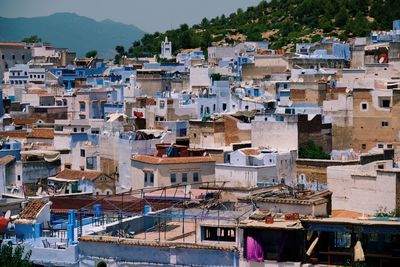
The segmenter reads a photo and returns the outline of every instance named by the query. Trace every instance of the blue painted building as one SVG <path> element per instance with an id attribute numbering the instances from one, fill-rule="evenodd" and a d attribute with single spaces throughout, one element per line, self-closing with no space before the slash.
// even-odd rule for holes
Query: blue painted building
<path id="1" fill-rule="evenodd" d="M 0 158 L 9 155 L 13 156 L 17 159 L 15 160 L 20 160 L 21 158 L 21 153 L 20 155 L 21 149 L 21 143 L 16 141 L 7 141 L 5 142 L 1 142 L 0 145 Z"/>

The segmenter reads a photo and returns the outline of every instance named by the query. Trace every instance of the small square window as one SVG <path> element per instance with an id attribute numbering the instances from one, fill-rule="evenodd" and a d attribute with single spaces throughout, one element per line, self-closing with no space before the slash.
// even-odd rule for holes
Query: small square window
<path id="1" fill-rule="evenodd" d="M 366 144 L 362 144 L 361 147 L 362 145 L 362 149 L 366 149 Z"/>
<path id="2" fill-rule="evenodd" d="M 384 165 L 383 164 L 379 164 L 378 167 L 378 169 L 384 169 Z"/>
<path id="3" fill-rule="evenodd" d="M 394 148 L 393 147 L 393 145 L 391 144 L 387 144 L 387 148 L 390 149 Z"/>
<path id="4" fill-rule="evenodd" d="M 387 121 L 382 121 L 381 124 L 382 127 L 388 127 L 389 126 L 389 122 Z"/>
<path id="5" fill-rule="evenodd" d="M 351 244 L 351 235 L 350 233 L 338 232 L 336 232 L 334 238 L 334 246 L 337 248 L 350 248 Z"/>
<path id="6" fill-rule="evenodd" d="M 170 182 L 172 183 L 176 183 L 176 174 L 175 173 L 171 173 L 170 176 Z"/>
<path id="7" fill-rule="evenodd" d="M 383 99 L 381 105 L 383 106 L 381 107 L 388 108 L 390 107 L 390 99 Z"/>
<path id="8" fill-rule="evenodd" d="M 182 173 L 182 182 L 186 183 L 188 179 L 188 174 L 186 173 Z"/>
<path id="9" fill-rule="evenodd" d="M 362 111 L 363 110 L 367 110 L 368 108 L 368 104 L 366 103 L 362 103 L 361 106 Z"/>
<path id="10" fill-rule="evenodd" d="M 194 174 L 193 172 L 193 182 L 198 182 L 199 180 L 199 173 L 195 172 Z"/>
<path id="11" fill-rule="evenodd" d="M 384 148 L 384 145 L 382 144 L 378 144 L 378 148 Z"/>
<path id="12" fill-rule="evenodd" d="M 76 133 L 77 132 L 77 128 L 75 128 L 72 130 Z"/>
<path id="13" fill-rule="evenodd" d="M 85 157 L 85 150 L 83 149 L 80 150 L 80 155 L 81 157 Z"/>

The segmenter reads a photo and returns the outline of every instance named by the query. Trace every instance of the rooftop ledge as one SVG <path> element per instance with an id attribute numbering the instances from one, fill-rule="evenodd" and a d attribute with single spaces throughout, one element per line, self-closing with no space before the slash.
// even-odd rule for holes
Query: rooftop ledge
<path id="1" fill-rule="evenodd" d="M 163 242 L 151 241 L 137 240 L 128 238 L 124 238 L 105 236 L 84 236 L 79 238 L 79 242 L 91 242 L 110 243 L 122 245 L 133 246 L 139 246 L 162 247 L 186 248 L 197 249 L 208 249 L 228 251 L 233 252 L 238 251 L 238 248 L 236 246 L 220 245 L 205 244 L 185 243 L 179 243 L 171 241 L 161 241 Z"/>

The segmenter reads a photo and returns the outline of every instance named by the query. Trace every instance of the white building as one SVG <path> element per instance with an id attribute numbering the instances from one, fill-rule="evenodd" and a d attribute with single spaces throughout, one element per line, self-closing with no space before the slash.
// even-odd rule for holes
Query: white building
<path id="1" fill-rule="evenodd" d="M 391 168 L 393 163 L 391 160 L 384 160 L 382 161 L 376 161 L 363 165 L 333 166 L 327 168 L 327 183 L 329 190 L 333 192 L 332 199 L 332 208 L 335 209 L 355 211 L 373 215 L 380 210 L 385 210 L 389 212 L 393 211 L 399 208 L 398 203 L 399 195 L 398 190 L 400 186 L 399 174 L 400 170 Z"/>
<path id="2" fill-rule="evenodd" d="M 297 155 L 296 151 L 277 151 L 264 149 L 250 148 L 237 150 L 229 154 L 229 162 L 224 164 L 216 164 L 216 179 L 220 181 L 227 181 L 227 187 L 251 187 L 284 183 L 289 185 L 293 185 L 296 177 L 295 168 Z"/>

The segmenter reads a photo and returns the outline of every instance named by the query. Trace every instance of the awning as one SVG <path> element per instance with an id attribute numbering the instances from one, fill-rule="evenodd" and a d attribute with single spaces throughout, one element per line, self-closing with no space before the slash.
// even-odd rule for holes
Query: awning
<path id="1" fill-rule="evenodd" d="M 139 130 L 136 132 L 141 132 L 147 134 L 145 135 L 150 135 L 152 134 L 155 138 L 156 136 L 156 138 L 161 136 L 162 135 L 164 131 L 162 130 L 145 129 L 144 129 L 143 130 Z"/>
<path id="2" fill-rule="evenodd" d="M 53 162 L 60 159 L 60 153 L 59 151 L 55 151 L 37 150 L 31 150 L 27 151 L 21 151 L 21 155 L 27 157 L 32 156 L 43 157 L 45 161 L 49 162 Z"/>
<path id="3" fill-rule="evenodd" d="M 74 180 L 61 178 L 53 177 L 49 177 L 48 180 L 50 180 L 60 182 L 76 182 L 79 180 Z"/>
<path id="4" fill-rule="evenodd" d="M 365 51 L 377 50 L 377 49 L 381 48 L 385 48 L 389 49 L 389 43 L 384 43 L 380 44 L 374 44 L 365 46 Z"/>

